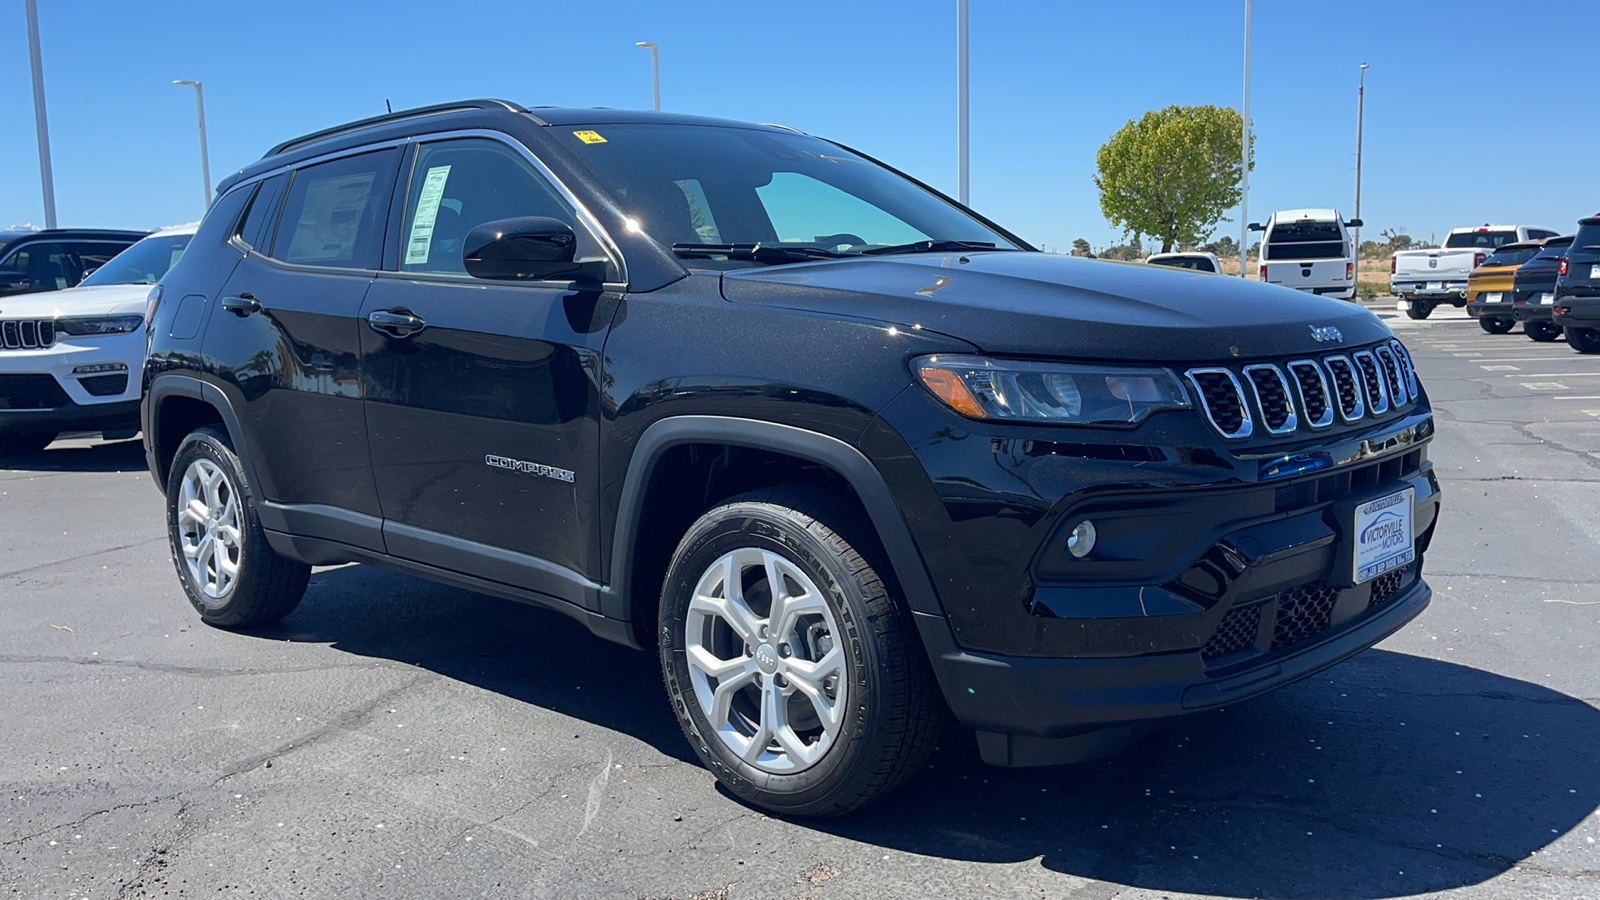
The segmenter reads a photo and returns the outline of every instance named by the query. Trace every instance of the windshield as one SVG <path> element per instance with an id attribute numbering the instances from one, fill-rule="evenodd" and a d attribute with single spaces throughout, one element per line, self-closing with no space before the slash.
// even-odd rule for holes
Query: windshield
<path id="1" fill-rule="evenodd" d="M 678 255 L 698 259 L 722 255 L 727 247 L 746 246 L 738 265 L 802 260 L 816 254 L 776 252 L 750 257 L 747 246 L 805 248 L 848 256 L 867 251 L 920 252 L 953 250 L 956 242 L 1014 250 L 1016 245 L 951 204 L 885 168 L 827 142 L 804 135 L 730 127 L 658 124 L 595 125 L 592 129 L 553 129 L 618 199 L 645 233 L 667 246 L 681 245 Z"/>
<path id="2" fill-rule="evenodd" d="M 1147 261 L 1153 265 L 1183 268 L 1207 272 L 1215 272 L 1216 270 L 1209 258 L 1201 257 L 1169 257 L 1165 258 L 1152 258 Z"/>
<path id="3" fill-rule="evenodd" d="M 1476 230 L 1478 231 L 1454 233 L 1448 235 L 1444 245 L 1444 249 L 1475 248 L 1496 248 L 1504 244 L 1515 242 L 1517 238 L 1515 230 Z"/>
<path id="4" fill-rule="evenodd" d="M 181 255 L 193 235 L 180 235 L 153 236 L 142 239 L 114 257 L 83 280 L 79 286 L 154 283 L 160 280 Z"/>
<path id="5" fill-rule="evenodd" d="M 1347 248 L 1338 224 L 1331 222 L 1294 222 L 1275 224 L 1266 237 L 1267 258 L 1279 260 L 1290 259 L 1339 259 L 1348 256 Z"/>
<path id="6" fill-rule="evenodd" d="M 1571 237 L 1564 240 L 1552 240 L 1547 242 L 1534 258 L 1539 259 L 1559 259 L 1566 255 L 1567 250 L 1573 242 Z"/>
<path id="7" fill-rule="evenodd" d="M 1534 247 L 1519 247 L 1512 249 L 1504 249 L 1496 252 L 1483 263 L 1484 267 L 1518 266 L 1533 258 L 1540 248 Z"/>

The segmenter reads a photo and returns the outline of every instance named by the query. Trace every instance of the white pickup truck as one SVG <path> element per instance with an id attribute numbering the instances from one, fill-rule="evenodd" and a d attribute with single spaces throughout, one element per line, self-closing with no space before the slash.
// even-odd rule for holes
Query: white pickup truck
<path id="1" fill-rule="evenodd" d="M 1548 229 L 1519 226 L 1486 224 L 1482 226 L 1451 229 L 1442 248 L 1398 251 L 1391 256 L 1390 293 L 1398 298 L 1397 308 L 1413 319 L 1426 319 L 1437 305 L 1446 303 L 1463 308 L 1467 302 L 1469 274 L 1503 244 L 1554 237 L 1558 233 Z"/>

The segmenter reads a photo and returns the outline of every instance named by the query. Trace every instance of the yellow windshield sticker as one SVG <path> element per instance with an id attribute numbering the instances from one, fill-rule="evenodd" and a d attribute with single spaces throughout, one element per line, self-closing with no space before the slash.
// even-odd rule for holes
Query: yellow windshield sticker
<path id="1" fill-rule="evenodd" d="M 586 144 L 595 144 L 607 142 L 605 138 L 596 132 L 591 130 L 582 130 L 573 132 L 573 135 Z"/>

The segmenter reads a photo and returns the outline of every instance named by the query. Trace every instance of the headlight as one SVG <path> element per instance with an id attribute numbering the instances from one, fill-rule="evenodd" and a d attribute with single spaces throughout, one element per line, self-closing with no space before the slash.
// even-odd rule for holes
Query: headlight
<path id="1" fill-rule="evenodd" d="M 133 332 L 143 326 L 144 318 L 141 314 L 121 315 L 69 318 L 57 319 L 57 329 L 62 333 L 75 336 L 92 336 L 122 334 Z"/>
<path id="2" fill-rule="evenodd" d="M 971 418 L 1087 425 L 1137 424 L 1156 411 L 1191 407 L 1177 376 L 1163 368 L 1129 368 L 1067 363 L 1047 363 L 989 359 L 984 357 L 942 354 L 914 359 L 912 365 L 920 381 L 938 398 L 955 411 Z"/>

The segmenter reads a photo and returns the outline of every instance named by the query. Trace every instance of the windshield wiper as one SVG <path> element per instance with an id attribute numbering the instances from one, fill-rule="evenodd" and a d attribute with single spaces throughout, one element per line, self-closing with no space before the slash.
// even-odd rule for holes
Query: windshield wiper
<path id="1" fill-rule="evenodd" d="M 732 260 L 748 260 L 766 263 L 777 263 L 829 258 L 842 258 L 853 255 L 811 246 L 752 243 L 732 244 L 692 243 L 674 243 L 671 248 L 675 255 L 686 258 L 709 258 L 719 256 Z"/>
<path id="2" fill-rule="evenodd" d="M 903 244 L 880 247 L 860 251 L 861 255 L 885 255 L 903 253 L 932 252 L 950 252 L 972 250 L 994 250 L 999 249 L 994 242 L 951 240 L 934 240 L 930 239 Z"/>

